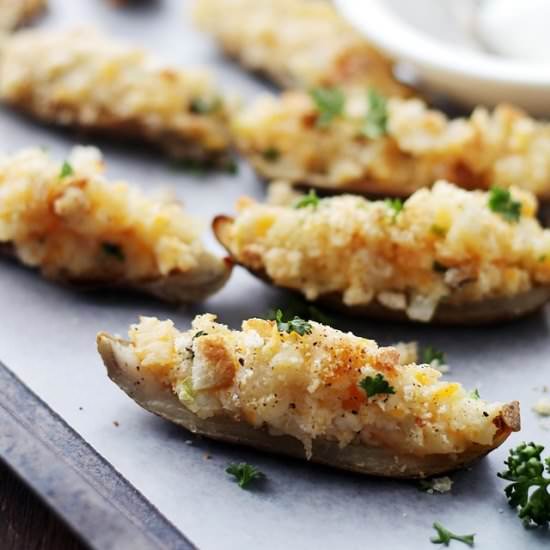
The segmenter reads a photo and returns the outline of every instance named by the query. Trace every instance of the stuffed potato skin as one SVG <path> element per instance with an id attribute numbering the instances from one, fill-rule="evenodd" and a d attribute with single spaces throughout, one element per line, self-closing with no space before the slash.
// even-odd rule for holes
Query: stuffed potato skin
<path id="1" fill-rule="evenodd" d="M 191 331 L 181 333 L 168 321 L 145 318 L 131 328 L 129 342 L 102 333 L 98 334 L 98 349 L 113 381 L 145 408 L 202 435 L 252 446 L 268 451 L 296 456 L 358 472 L 389 477 L 422 477 L 459 468 L 479 458 L 503 442 L 511 432 L 519 430 L 519 409 L 517 404 L 489 404 L 469 397 L 458 384 L 437 381 L 441 374 L 427 366 L 402 365 L 396 348 L 380 348 L 373 342 L 311 322 L 311 333 L 301 334 L 281 332 L 274 322 L 253 319 L 243 322 L 242 331 L 232 331 L 217 323 L 211 314 L 196 317 Z M 369 397 L 358 385 L 362 376 L 381 375 L 390 383 L 394 393 Z M 452 435 L 446 428 L 452 424 Z"/>
<path id="2" fill-rule="evenodd" d="M 103 175 L 104 166 L 100 151 L 91 147 L 76 147 L 65 163 L 56 162 L 40 149 L 28 149 L 12 156 L 0 157 L 0 237 L 1 251 L 15 256 L 25 265 L 39 269 L 47 278 L 81 288 L 118 288 L 141 291 L 170 302 L 181 303 L 199 301 L 221 288 L 231 273 L 231 264 L 205 250 L 201 242 L 198 225 L 173 198 L 150 198 L 123 182 L 108 182 Z"/>
<path id="3" fill-rule="evenodd" d="M 219 216 L 214 222 L 214 231 L 235 262 L 269 283 L 301 293 L 309 300 L 323 302 L 352 314 L 390 319 L 451 324 L 480 324 L 515 319 L 542 307 L 550 297 L 550 231 L 542 229 L 535 217 L 536 202 L 532 194 L 513 189 L 509 200 L 523 210 L 516 221 L 507 220 L 489 207 L 490 194 L 478 191 L 468 192 L 446 182 L 439 182 L 430 190 L 420 190 L 403 204 L 384 201 L 369 201 L 357 196 L 342 196 L 318 200 L 317 205 L 300 208 L 256 203 L 245 198 L 238 203 L 238 217 Z"/>
<path id="4" fill-rule="evenodd" d="M 133 141 L 144 141 L 162 149 L 169 155 L 178 158 L 217 162 L 224 162 L 230 146 L 228 127 L 228 106 L 212 83 L 209 75 L 201 71 L 184 70 L 168 66 L 141 50 L 109 38 L 90 28 L 64 31 L 34 30 L 23 31 L 5 39 L 0 47 L 0 101 L 45 122 L 96 132 Z"/>

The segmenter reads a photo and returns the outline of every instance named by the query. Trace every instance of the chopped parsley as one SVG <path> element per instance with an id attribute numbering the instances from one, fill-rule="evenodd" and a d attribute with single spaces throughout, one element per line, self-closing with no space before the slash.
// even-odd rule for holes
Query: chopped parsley
<path id="1" fill-rule="evenodd" d="M 343 114 L 345 105 L 345 97 L 342 91 L 336 88 L 315 88 L 310 91 L 310 95 L 315 103 L 317 109 L 319 113 L 317 120 L 317 127 L 322 128 L 326 128 L 336 118 Z"/>
<path id="2" fill-rule="evenodd" d="M 233 463 L 228 466 L 225 471 L 234 477 L 238 484 L 243 489 L 248 488 L 249 484 L 265 477 L 264 474 L 255 467 L 246 463 L 241 463 L 237 464 Z"/>
<path id="3" fill-rule="evenodd" d="M 299 317 L 326 325 L 331 326 L 335 325 L 335 320 L 317 307 L 307 304 L 305 304 L 297 300 L 287 306 L 286 311 L 288 317 Z M 278 310 L 273 309 L 269 309 L 266 316 L 267 320 L 276 320 Z"/>
<path id="4" fill-rule="evenodd" d="M 404 204 L 402 200 L 398 198 L 389 198 L 384 200 L 384 203 L 387 207 L 392 213 L 392 221 L 396 222 L 395 221 L 397 217 L 404 207 Z"/>
<path id="5" fill-rule="evenodd" d="M 480 394 L 478 389 L 476 388 L 469 393 L 469 398 L 475 400 L 479 400 L 480 398 Z"/>
<path id="6" fill-rule="evenodd" d="M 121 246 L 117 244 L 105 242 L 101 245 L 103 253 L 121 262 L 125 261 L 125 256 L 123 250 Z"/>
<path id="7" fill-rule="evenodd" d="M 197 114 L 211 114 L 215 112 L 219 111 L 222 106 L 222 102 L 221 98 L 217 97 L 210 100 L 206 100 L 202 98 L 196 98 L 191 101 L 190 105 L 190 109 L 192 113 Z"/>
<path id="8" fill-rule="evenodd" d="M 440 237 L 444 237 L 446 235 L 446 231 L 443 227 L 436 224 L 433 224 L 430 229 L 431 232 L 435 235 Z"/>
<path id="9" fill-rule="evenodd" d="M 310 323 L 296 315 L 292 320 L 284 322 L 283 317 L 283 313 L 280 309 L 276 311 L 275 319 L 279 332 L 285 332 L 289 333 L 295 332 L 301 336 L 312 333 L 312 327 Z"/>
<path id="10" fill-rule="evenodd" d="M 206 332 L 201 330 L 194 334 L 194 337 L 193 335 L 192 340 L 194 340 L 203 336 L 206 336 L 207 334 Z"/>
<path id="11" fill-rule="evenodd" d="M 297 201 L 294 205 L 294 208 L 297 209 L 305 208 L 310 206 L 316 209 L 319 204 L 321 199 L 316 194 L 315 190 L 311 189 L 307 195 L 305 195 L 299 199 Z"/>
<path id="12" fill-rule="evenodd" d="M 500 478 L 513 482 L 505 488 L 505 493 L 509 503 L 518 511 L 519 518 L 523 520 L 524 525 L 548 526 L 550 522 L 550 477 L 544 473 L 550 474 L 550 456 L 545 459 L 541 457 L 544 446 L 532 443 L 523 443 L 516 448 L 511 450 L 508 459 L 505 463 L 507 468 L 504 472 L 497 474 Z"/>
<path id="13" fill-rule="evenodd" d="M 446 360 L 444 352 L 438 350 L 432 346 L 427 346 L 423 351 L 422 355 L 422 359 L 424 363 L 428 364 L 432 364 L 434 362 L 439 365 L 444 365 Z"/>
<path id="14" fill-rule="evenodd" d="M 271 162 L 275 162 L 279 160 L 280 156 L 280 151 L 275 148 L 271 147 L 263 151 L 262 156 L 266 161 Z"/>
<path id="15" fill-rule="evenodd" d="M 475 534 L 463 535 L 457 535 L 448 530 L 439 523 L 435 522 L 433 526 L 437 533 L 437 537 L 433 537 L 429 540 L 435 544 L 443 544 L 448 547 L 450 543 L 453 539 L 454 540 L 461 542 L 471 547 L 475 546 L 474 545 L 474 540 Z"/>
<path id="16" fill-rule="evenodd" d="M 369 108 L 366 117 L 362 130 L 363 135 L 371 139 L 377 139 L 386 134 L 387 130 L 388 115 L 386 98 L 374 89 L 370 88 L 368 92 L 367 99 Z"/>
<path id="17" fill-rule="evenodd" d="M 395 394 L 395 390 L 387 381 L 382 374 L 378 373 L 375 377 L 368 376 L 359 382 L 359 386 L 366 392 L 368 398 L 372 397 L 378 394 Z"/>
<path id="18" fill-rule="evenodd" d="M 70 176 L 74 174 L 74 170 L 72 166 L 69 162 L 65 161 L 62 165 L 59 175 L 60 180 Z"/>
<path id="19" fill-rule="evenodd" d="M 519 221 L 521 214 L 521 202 L 513 200 L 510 191 L 506 189 L 494 186 L 490 189 L 488 203 L 490 210 L 501 215 L 508 222 L 514 223 Z"/>

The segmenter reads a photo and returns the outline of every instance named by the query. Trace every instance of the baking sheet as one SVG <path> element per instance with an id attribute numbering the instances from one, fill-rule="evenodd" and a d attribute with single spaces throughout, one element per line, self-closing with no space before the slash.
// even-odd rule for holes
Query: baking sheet
<path id="1" fill-rule="evenodd" d="M 441 329 L 336 318 L 336 326 L 387 343 L 412 339 L 446 351 L 452 371 L 448 376 L 478 390 L 485 399 L 506 401 L 518 398 L 522 402 L 523 431 L 473 469 L 452 475 L 455 483 L 451 494 L 431 495 L 419 491 L 414 483 L 372 479 L 196 438 L 142 410 L 108 380 L 95 349 L 95 335 L 100 329 L 123 334 L 139 314 L 170 317 L 183 329 L 197 312 L 216 312 L 222 321 L 237 329 L 242 319 L 266 314 L 267 309 L 285 304 L 287 294 L 268 288 L 238 268 L 227 287 L 205 304 L 184 311 L 144 298 L 115 294 L 79 294 L 57 286 L 9 261 L 0 260 L 0 309 L 4 312 L 0 334 L 0 359 L 142 492 L 173 524 L 201 549 L 312 548 L 319 550 L 341 547 L 351 550 L 371 547 L 396 549 L 430 548 L 431 524 L 436 520 L 458 533 L 476 532 L 476 548 L 549 548 L 549 532 L 525 530 L 505 501 L 502 481 L 496 477 L 509 448 L 526 439 L 550 444 L 550 420 L 545 424 L 530 409 L 550 382 L 550 310 L 506 326 L 478 329 Z M 141 1 L 134 9 L 116 10 L 102 0 L 51 0 L 51 12 L 40 24 L 44 26 L 95 25 L 112 34 L 137 42 L 181 66 L 204 64 L 212 66 L 225 88 L 249 97 L 269 88 L 222 58 L 208 38 L 194 30 L 186 14 L 192 2 L 173 0 Z M 175 170 L 155 151 L 96 140 L 106 155 L 109 176 L 123 178 L 147 190 L 171 187 L 206 224 L 213 215 L 232 212 L 235 200 L 242 194 L 263 197 L 264 187 L 244 164 L 237 174 L 198 178 Z M 28 145 L 45 146 L 62 160 L 78 138 L 74 134 L 53 130 L 5 110 L 0 110 L 0 148 L 11 152 Z M 244 492 L 223 472 L 227 464 L 234 461 L 250 461 L 267 474 L 267 481 L 256 491 Z M 208 242 L 222 254 L 221 249 L 209 235 Z"/>

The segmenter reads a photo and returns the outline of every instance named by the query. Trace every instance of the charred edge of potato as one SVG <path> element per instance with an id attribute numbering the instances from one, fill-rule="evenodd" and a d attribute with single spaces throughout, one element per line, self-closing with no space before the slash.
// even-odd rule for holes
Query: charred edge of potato
<path id="1" fill-rule="evenodd" d="M 114 139 L 122 139 L 135 146 L 144 145 L 149 145 L 156 151 L 175 161 L 192 161 L 204 164 L 205 168 L 214 169 L 225 169 L 230 161 L 234 160 L 234 153 L 228 130 L 227 133 L 227 147 L 218 149 L 206 149 L 193 136 L 185 137 L 169 129 L 159 132 L 150 129 L 138 120 L 122 120 L 106 115 L 101 123 L 89 124 L 78 122 L 62 122 L 59 116 L 45 116 L 36 110 L 33 105 L 34 101 L 25 96 L 22 100 L 2 100 L 24 118 L 33 119 L 43 123 L 52 123 L 61 130 L 99 137 L 108 141 Z M 70 112 L 74 110 L 71 105 L 65 106 L 60 101 L 57 107 L 58 113 Z"/>
<path id="2" fill-rule="evenodd" d="M 550 287 L 538 286 L 530 290 L 512 297 L 492 298 L 477 302 L 471 302 L 460 305 L 449 304 L 444 301 L 440 302 L 432 318 L 428 323 L 462 326 L 473 325 L 480 325 L 510 321 L 529 315 L 544 306 L 550 299 Z M 347 306 L 343 301 L 341 293 L 331 293 L 319 297 L 316 302 L 349 315 L 360 317 L 370 317 L 384 320 L 410 322 L 421 322 L 408 317 L 406 311 L 390 309 L 377 302 L 373 302 L 364 306 Z M 235 264 L 241 265 L 251 273 L 268 284 L 277 286 L 264 270 L 254 270 L 240 262 L 232 253 L 229 243 L 229 230 L 234 222 L 233 218 L 226 216 L 217 216 L 213 222 L 213 230 L 218 240 L 229 254 Z M 301 293 L 297 290 L 289 288 L 292 292 Z"/>
<path id="3" fill-rule="evenodd" d="M 301 442 L 289 436 L 270 435 L 266 429 L 257 429 L 243 423 L 227 418 L 217 417 L 203 419 L 190 412 L 177 398 L 170 387 L 161 384 L 145 369 L 137 369 L 123 362 L 115 350 L 130 346 L 129 342 L 115 338 L 105 333 L 97 335 L 97 346 L 111 379 L 130 397 L 145 409 L 185 428 L 190 432 L 218 440 L 253 447 L 260 450 L 302 459 L 306 458 L 304 448 Z M 498 430 L 491 446 L 473 445 L 468 451 L 453 454 L 421 456 L 398 454 L 390 450 L 358 444 L 351 444 L 341 449 L 336 442 L 322 439 L 314 439 L 311 460 L 314 462 L 358 473 L 382 477 L 401 478 L 421 478 L 441 474 L 462 468 L 481 458 L 502 444 L 511 433 L 520 430 L 520 414 L 518 401 L 503 405 L 502 414 L 494 420 Z"/>
<path id="4" fill-rule="evenodd" d="M 253 168 L 268 182 L 275 180 L 290 180 L 291 185 L 299 189 L 314 189 L 322 195 L 337 195 L 351 193 L 360 195 L 369 198 L 399 198 L 406 199 L 423 186 L 415 186 L 411 185 L 398 187 L 395 184 L 364 178 L 337 185 L 332 184 L 329 178 L 322 176 L 311 176 L 306 181 L 301 178 L 285 177 L 285 174 L 277 173 L 273 173 L 272 167 L 272 163 L 263 159 L 261 153 L 247 151 L 241 148 L 240 151 L 243 156 L 248 159 Z"/>
<path id="5" fill-rule="evenodd" d="M 169 303 L 182 304 L 197 302 L 205 299 L 223 287 L 229 278 L 233 268 L 233 261 L 229 258 L 219 258 L 206 252 L 199 259 L 200 268 L 184 272 L 175 270 L 166 275 L 155 278 L 133 281 L 122 279 L 109 281 L 86 278 L 73 278 L 61 275 L 49 278 L 54 281 L 78 290 L 87 291 L 92 291 L 104 289 L 113 290 L 127 290 L 149 295 Z M 18 259 L 14 246 L 9 243 L 0 243 L 0 254 L 14 259 Z"/>

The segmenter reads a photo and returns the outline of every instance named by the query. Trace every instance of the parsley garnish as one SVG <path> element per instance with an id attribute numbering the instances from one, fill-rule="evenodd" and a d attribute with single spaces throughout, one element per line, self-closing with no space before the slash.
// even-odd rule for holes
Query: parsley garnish
<path id="1" fill-rule="evenodd" d="M 317 307 L 296 301 L 286 307 L 287 316 L 292 317 L 300 317 L 326 325 L 331 326 L 335 325 L 335 320 Z M 278 310 L 273 309 L 269 309 L 266 316 L 267 320 L 276 320 Z"/>
<path id="2" fill-rule="evenodd" d="M 65 161 L 62 165 L 59 175 L 59 178 L 63 179 L 64 178 L 70 176 L 74 174 L 74 171 L 72 166 L 69 162 Z"/>
<path id="3" fill-rule="evenodd" d="M 403 210 L 404 206 L 403 201 L 398 198 L 389 198 L 384 200 L 384 204 L 392 211 L 392 221 L 395 221 L 399 213 Z"/>
<path id="4" fill-rule="evenodd" d="M 387 130 L 388 115 L 386 98 L 374 89 L 369 89 L 367 99 L 369 107 L 362 130 L 363 135 L 371 139 L 376 139 L 386 134 Z"/>
<path id="5" fill-rule="evenodd" d="M 475 400 L 479 400 L 480 398 L 480 394 L 478 389 L 476 388 L 469 393 L 469 398 Z"/>
<path id="6" fill-rule="evenodd" d="M 505 463 L 507 468 L 504 472 L 497 474 L 500 478 L 513 482 L 505 488 L 505 493 L 510 505 L 517 509 L 519 518 L 523 520 L 525 526 L 531 525 L 546 526 L 550 523 L 550 477 L 545 477 L 545 472 L 550 474 L 550 456 L 543 460 L 541 456 L 544 446 L 531 443 L 523 443 L 516 448 L 511 450 L 508 459 Z"/>
<path id="7" fill-rule="evenodd" d="M 432 346 L 427 346 L 423 351 L 422 358 L 424 363 L 429 364 L 435 361 L 439 365 L 445 364 L 445 354 Z"/>
<path id="8" fill-rule="evenodd" d="M 315 190 L 311 189 L 307 195 L 305 195 L 299 199 L 297 201 L 294 205 L 294 209 L 299 209 L 311 206 L 315 208 L 318 206 L 321 199 L 316 194 Z"/>
<path id="9" fill-rule="evenodd" d="M 117 244 L 107 242 L 103 242 L 101 246 L 102 246 L 102 250 L 105 254 L 114 258 L 121 262 L 125 261 L 125 256 L 121 246 Z"/>
<path id="10" fill-rule="evenodd" d="M 430 229 L 431 232 L 437 236 L 442 237 L 444 237 L 446 234 L 446 229 L 436 224 L 433 224 Z"/>
<path id="11" fill-rule="evenodd" d="M 295 332 L 301 336 L 312 333 L 312 327 L 310 323 L 299 317 L 295 315 L 292 320 L 285 322 L 283 319 L 283 313 L 280 309 L 276 311 L 275 319 L 279 332 L 285 332 L 290 333 Z"/>
<path id="12" fill-rule="evenodd" d="M 208 335 L 207 334 L 206 332 L 201 330 L 194 334 L 194 337 L 193 335 L 192 340 L 196 340 L 194 339 L 204 336 Z"/>
<path id="13" fill-rule="evenodd" d="M 318 111 L 319 111 L 319 116 L 317 119 L 317 127 L 324 128 L 328 126 L 333 120 L 343 114 L 345 105 L 345 96 L 338 88 L 316 88 L 310 91 L 310 95 L 314 101 Z"/>
<path id="14" fill-rule="evenodd" d="M 255 467 L 249 464 L 245 463 L 240 463 L 238 464 L 231 464 L 227 467 L 225 471 L 229 474 L 235 477 L 235 479 L 238 483 L 239 487 L 246 489 L 251 482 L 258 480 L 264 477 L 264 474 Z"/>
<path id="15" fill-rule="evenodd" d="M 490 189 L 488 203 L 490 210 L 501 215 L 507 222 L 518 222 L 521 215 L 521 202 L 513 200 L 510 191 L 506 189 L 494 186 Z"/>
<path id="16" fill-rule="evenodd" d="M 359 382 L 359 386 L 366 392 L 368 398 L 372 397 L 378 394 L 395 394 L 395 390 L 387 381 L 382 374 L 378 373 L 375 377 L 368 376 Z"/>
<path id="17" fill-rule="evenodd" d="M 196 98 L 191 101 L 190 105 L 190 109 L 192 113 L 197 114 L 209 114 L 213 113 L 217 111 L 221 108 L 222 104 L 222 100 L 218 97 L 210 100 L 206 100 L 202 98 Z"/>
<path id="18" fill-rule="evenodd" d="M 475 534 L 465 535 L 457 535 L 448 530 L 439 523 L 435 522 L 432 527 L 437 531 L 437 537 L 432 537 L 430 541 L 435 544 L 443 544 L 448 547 L 450 543 L 453 540 L 459 541 L 471 547 L 475 546 L 474 545 L 474 540 Z"/>
<path id="19" fill-rule="evenodd" d="M 265 160 L 269 162 L 276 162 L 280 157 L 280 152 L 277 148 L 270 147 L 263 152 L 262 155 L 264 159 Z"/>

